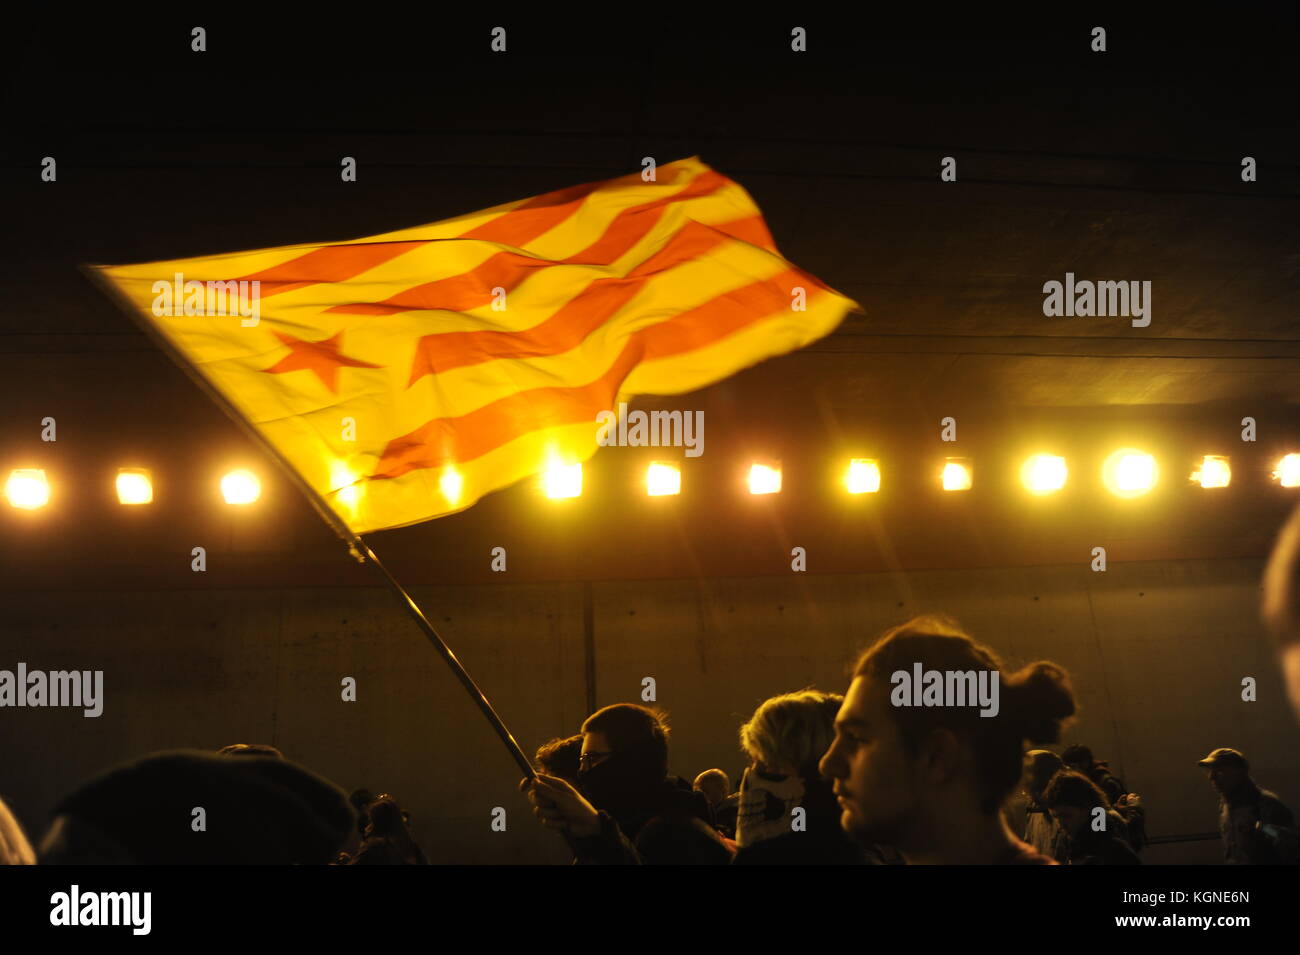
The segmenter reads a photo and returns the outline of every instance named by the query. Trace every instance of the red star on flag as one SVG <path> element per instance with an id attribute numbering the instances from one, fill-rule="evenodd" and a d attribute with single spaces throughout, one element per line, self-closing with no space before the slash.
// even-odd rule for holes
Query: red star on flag
<path id="1" fill-rule="evenodd" d="M 311 370 L 331 392 L 337 394 L 337 377 L 340 367 L 378 368 L 383 366 L 352 359 L 340 354 L 342 330 L 330 338 L 315 342 L 298 339 L 290 335 L 274 332 L 277 338 L 291 349 L 290 353 L 273 366 L 263 370 L 267 373 L 277 374 L 300 370 Z"/>

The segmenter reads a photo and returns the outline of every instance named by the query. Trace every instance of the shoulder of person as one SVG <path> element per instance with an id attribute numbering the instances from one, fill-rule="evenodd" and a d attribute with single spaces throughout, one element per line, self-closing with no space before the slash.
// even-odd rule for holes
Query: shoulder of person
<path id="1" fill-rule="evenodd" d="M 1290 818 L 1292 814 L 1290 809 L 1276 794 L 1269 790 L 1261 789 L 1259 796 L 1259 803 L 1261 814 L 1267 813 L 1286 818 Z"/>

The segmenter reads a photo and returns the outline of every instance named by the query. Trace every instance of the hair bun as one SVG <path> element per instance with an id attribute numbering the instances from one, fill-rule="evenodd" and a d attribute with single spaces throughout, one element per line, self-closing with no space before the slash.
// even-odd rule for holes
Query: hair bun
<path id="1" fill-rule="evenodd" d="M 1046 661 L 1038 661 L 1027 665 L 1004 681 L 1004 708 L 1021 738 L 1037 743 L 1051 743 L 1059 741 L 1063 728 L 1076 711 L 1076 703 L 1068 674 L 1061 667 Z"/>

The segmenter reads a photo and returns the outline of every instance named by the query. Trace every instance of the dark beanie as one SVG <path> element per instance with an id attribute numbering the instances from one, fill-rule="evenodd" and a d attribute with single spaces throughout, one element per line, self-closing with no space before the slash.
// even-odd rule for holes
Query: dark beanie
<path id="1" fill-rule="evenodd" d="M 331 861 L 351 832 L 355 817 L 343 790 L 295 763 L 273 757 L 217 755 L 200 751 L 175 751 L 156 754 L 110 771 L 85 784 L 61 802 L 53 813 L 88 823 L 120 844 L 136 864 L 325 864 Z M 194 808 L 205 810 L 206 831 L 193 831 Z"/>

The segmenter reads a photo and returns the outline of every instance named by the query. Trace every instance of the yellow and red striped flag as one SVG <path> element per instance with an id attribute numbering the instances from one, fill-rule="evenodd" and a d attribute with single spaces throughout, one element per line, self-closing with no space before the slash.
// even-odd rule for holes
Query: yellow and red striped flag
<path id="1" fill-rule="evenodd" d="M 449 514 L 548 466 L 587 460 L 597 449 L 598 415 L 637 394 L 677 394 L 701 388 L 767 358 L 795 350 L 829 333 L 856 304 L 782 258 L 755 202 L 739 185 L 693 157 L 659 167 L 655 182 L 636 174 L 548 193 L 435 223 L 346 242 L 293 246 L 97 270 L 306 481 L 355 534 L 402 526 Z"/>

